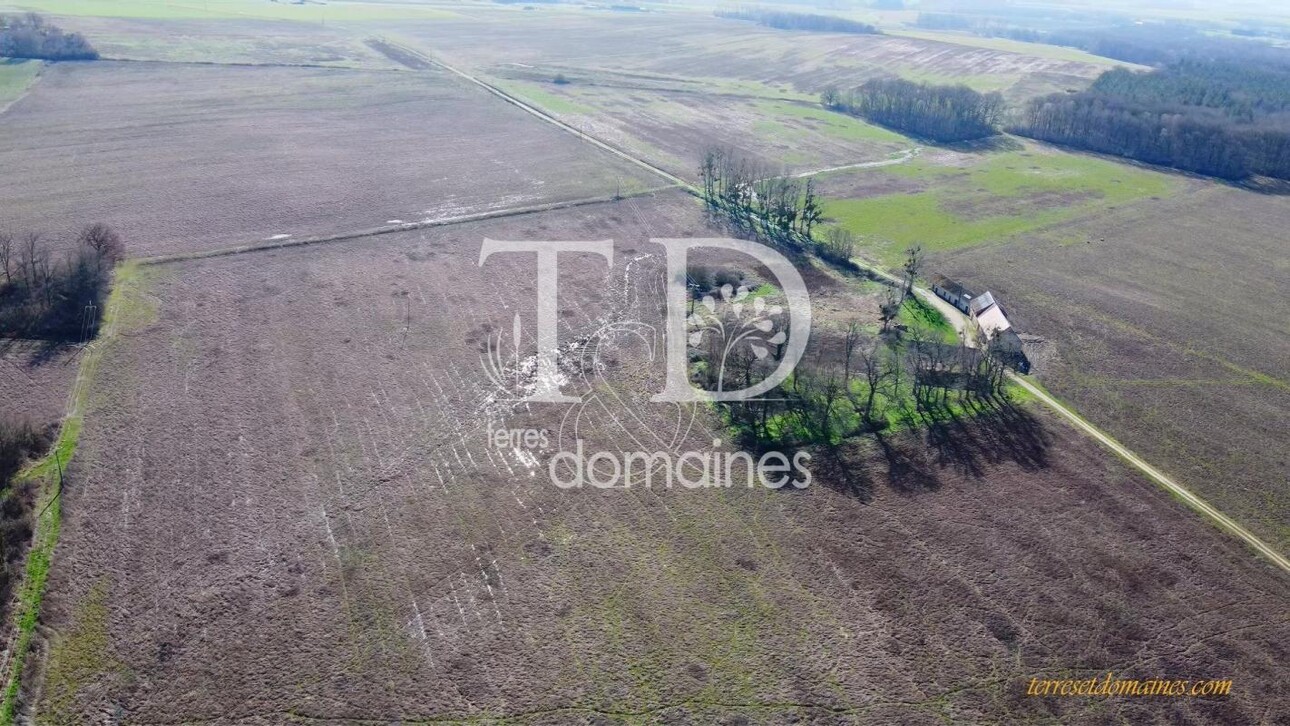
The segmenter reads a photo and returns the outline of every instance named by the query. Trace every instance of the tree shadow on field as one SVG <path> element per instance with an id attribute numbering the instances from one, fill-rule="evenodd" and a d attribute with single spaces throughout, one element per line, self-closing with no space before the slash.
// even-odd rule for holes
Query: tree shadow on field
<path id="1" fill-rule="evenodd" d="M 975 401 L 970 404 L 970 415 L 966 417 L 952 412 L 942 419 L 927 422 L 925 439 L 939 466 L 950 467 L 967 476 L 978 478 L 985 476 L 989 467 L 1012 463 L 1027 471 L 1036 471 L 1047 467 L 1051 437 L 1042 423 L 1027 410 L 1005 397 L 993 397 L 989 399 Z"/>
<path id="2" fill-rule="evenodd" d="M 856 498 L 866 504 L 873 499 L 874 483 L 863 463 L 865 457 L 864 453 L 857 455 L 840 446 L 827 447 L 824 457 L 814 467 L 815 472 L 831 488 Z"/>
<path id="3" fill-rule="evenodd" d="M 34 368 L 53 363 L 70 364 L 76 361 L 80 346 L 66 341 L 55 339 L 28 339 L 0 338 L 0 357 L 8 357 L 12 355 L 22 356 L 26 354 L 23 364 L 26 367 Z"/>
<path id="4" fill-rule="evenodd" d="M 936 491 L 942 486 L 942 482 L 934 469 L 927 462 L 918 450 L 911 451 L 899 442 L 891 441 L 879 431 L 874 436 L 887 464 L 887 483 L 893 490 L 905 494 L 915 494 Z"/>
<path id="5" fill-rule="evenodd" d="M 962 153 L 997 153 L 1019 151 L 1025 148 L 1023 143 L 1013 136 L 1001 133 L 985 138 L 967 141 L 955 142 L 938 142 L 934 140 L 922 140 L 927 144 Z"/>
<path id="6" fill-rule="evenodd" d="M 817 469 L 825 483 L 866 503 L 873 498 L 876 477 L 870 475 L 885 467 L 886 484 L 897 493 L 912 495 L 935 492 L 943 485 L 943 473 L 947 471 L 973 479 L 984 479 L 999 465 L 1014 465 L 1026 471 L 1042 470 L 1049 465 L 1048 451 L 1053 439 L 1041 421 L 1024 408 L 1005 398 L 973 401 L 966 413 L 947 411 L 924 412 L 912 422 L 913 429 L 894 434 L 876 431 L 851 444 L 828 449 Z M 875 446 L 863 445 L 870 440 Z"/>

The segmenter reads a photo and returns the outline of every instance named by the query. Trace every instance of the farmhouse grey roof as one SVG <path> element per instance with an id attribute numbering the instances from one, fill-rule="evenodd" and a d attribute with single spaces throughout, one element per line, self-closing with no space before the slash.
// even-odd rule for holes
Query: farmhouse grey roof
<path id="1" fill-rule="evenodd" d="M 970 309 L 973 315 L 976 315 L 992 306 L 996 304 L 991 292 L 987 291 L 979 296 L 974 297 L 970 303 Z"/>
<path id="2" fill-rule="evenodd" d="M 972 297 L 976 294 L 956 281 L 943 275 L 938 274 L 933 276 L 932 281 L 934 287 L 938 287 L 950 294 L 961 297 Z"/>

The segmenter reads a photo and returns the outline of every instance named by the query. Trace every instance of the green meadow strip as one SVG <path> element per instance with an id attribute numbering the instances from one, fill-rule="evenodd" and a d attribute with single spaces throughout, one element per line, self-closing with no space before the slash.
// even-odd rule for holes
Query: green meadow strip
<path id="1" fill-rule="evenodd" d="M 110 342 L 123 313 L 129 313 L 127 301 L 140 285 L 140 275 L 136 263 L 126 263 L 117 269 L 115 284 L 106 304 L 99 338 L 85 348 L 69 399 L 68 409 L 55 444 L 50 453 L 18 474 L 14 483 L 35 482 L 38 488 L 35 509 L 37 513 L 31 545 L 15 603 L 15 614 L 12 625 L 16 630 L 5 680 L 4 700 L 0 707 L 0 726 L 14 724 L 22 675 L 38 620 L 53 554 L 58 542 L 61 526 L 61 486 L 63 473 L 74 456 L 82 427 L 89 386 L 104 349 Z"/>

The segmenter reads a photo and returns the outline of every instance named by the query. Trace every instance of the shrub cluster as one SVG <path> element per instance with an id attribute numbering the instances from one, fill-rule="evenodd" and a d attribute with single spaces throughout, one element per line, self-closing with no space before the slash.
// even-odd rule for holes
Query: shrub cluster
<path id="1" fill-rule="evenodd" d="M 80 33 L 68 33 L 55 26 L 44 21 L 42 17 L 33 12 L 22 15 L 0 16 L 0 57 L 49 60 L 96 60 L 100 55 Z"/>
<path id="2" fill-rule="evenodd" d="M 124 257 L 124 243 L 117 233 L 104 224 L 93 224 L 84 229 L 71 249 L 56 259 L 38 233 L 28 233 L 19 237 L 0 229 L 0 337 L 29 338 L 68 341 L 81 341 L 93 338 L 96 333 L 113 266 Z"/>

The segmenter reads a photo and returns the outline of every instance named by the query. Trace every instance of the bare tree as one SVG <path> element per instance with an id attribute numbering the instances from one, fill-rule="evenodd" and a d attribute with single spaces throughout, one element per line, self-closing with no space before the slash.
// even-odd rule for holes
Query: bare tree
<path id="1" fill-rule="evenodd" d="M 844 366 L 843 383 L 849 385 L 850 380 L 853 360 L 862 336 L 859 323 L 853 320 L 849 324 L 844 340 Z"/>
<path id="2" fill-rule="evenodd" d="M 3 270 L 6 285 L 11 285 L 13 281 L 13 275 L 12 266 L 14 259 L 15 249 L 13 235 L 0 229 L 0 266 Z"/>
<path id="3" fill-rule="evenodd" d="M 34 292 L 40 289 L 40 270 L 44 268 L 42 261 L 47 255 L 40 245 L 40 233 L 30 232 L 25 235 L 20 243 L 18 265 L 22 278 L 21 282 L 28 291 Z"/>
<path id="4" fill-rule="evenodd" d="M 903 266 L 904 276 L 904 291 L 902 297 L 902 301 L 911 294 L 918 274 L 921 269 L 923 262 L 923 256 L 921 245 L 916 244 L 906 248 L 906 258 Z"/>
<path id="5" fill-rule="evenodd" d="M 880 317 L 883 325 L 882 330 L 884 333 L 888 331 L 891 324 L 899 315 L 901 305 L 903 301 L 894 288 L 887 288 L 883 300 L 879 306 Z"/>
<path id="6" fill-rule="evenodd" d="M 117 232 L 104 223 L 95 223 L 85 227 L 81 232 L 77 241 L 92 251 L 95 255 L 100 266 L 113 266 L 124 258 L 125 248 L 123 240 Z"/>
<path id="7" fill-rule="evenodd" d="M 716 199 L 718 186 L 719 172 L 723 164 L 724 151 L 715 147 L 708 147 L 704 152 L 700 165 L 700 174 L 703 185 L 705 202 L 713 203 Z"/>
<path id="8" fill-rule="evenodd" d="M 875 427 L 877 419 L 882 417 L 875 415 L 878 413 L 875 409 L 878 393 L 885 379 L 889 378 L 891 374 L 890 369 L 885 366 L 876 347 L 862 352 L 860 361 L 867 388 L 866 398 L 861 411 L 861 416 L 870 427 Z"/>
<path id="9" fill-rule="evenodd" d="M 801 233 L 809 238 L 813 227 L 823 219 L 823 207 L 815 190 L 814 179 L 808 178 L 805 186 L 800 215 L 799 216 Z"/>

